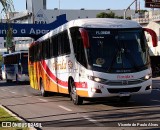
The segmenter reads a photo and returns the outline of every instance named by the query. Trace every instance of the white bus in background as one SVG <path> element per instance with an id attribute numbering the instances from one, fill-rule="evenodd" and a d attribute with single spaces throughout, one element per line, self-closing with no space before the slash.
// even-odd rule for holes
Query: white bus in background
<path id="1" fill-rule="evenodd" d="M 29 81 L 28 70 L 28 51 L 18 51 L 20 52 L 16 52 L 8 54 L 4 54 L 3 57 L 3 68 L 4 66 L 3 70 L 5 75 L 4 78 L 5 76 L 6 82 L 8 82 L 13 81 L 13 80 L 17 82 L 22 81 Z"/>
<path id="2" fill-rule="evenodd" d="M 48 91 L 69 94 L 74 104 L 82 104 L 84 98 L 92 98 L 113 97 L 118 96 L 123 101 L 128 101 L 131 95 L 140 94 L 147 94 L 151 93 L 152 87 L 152 74 L 149 56 L 149 49 L 146 41 L 145 32 L 151 33 L 154 48 L 157 44 L 157 36 L 153 30 L 141 27 L 138 23 L 130 20 L 98 18 L 92 19 L 80 19 L 71 21 L 59 27 L 48 33 L 31 44 L 29 48 L 29 74 L 31 87 L 35 89 L 41 90 L 42 95 L 46 96 Z"/>

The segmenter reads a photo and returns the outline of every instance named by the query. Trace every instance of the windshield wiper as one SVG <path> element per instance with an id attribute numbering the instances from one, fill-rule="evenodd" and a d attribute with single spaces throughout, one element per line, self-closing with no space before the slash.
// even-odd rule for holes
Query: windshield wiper
<path id="1" fill-rule="evenodd" d="M 135 70 L 139 70 L 139 68 L 136 64 L 135 60 L 130 52 L 127 51 L 127 47 L 125 46 L 123 42 L 122 42 L 124 47 L 125 57 L 129 60 L 127 61 L 131 61 L 130 62 L 133 66 L 135 69 Z M 129 58 L 130 57 L 129 59 L 126 55 L 126 53 L 129 54 Z"/>
<path id="2" fill-rule="evenodd" d="M 110 71 L 114 63 L 119 52 L 119 50 L 117 50 L 111 61 L 111 63 L 108 68 L 107 71 L 107 72 L 111 72 Z"/>

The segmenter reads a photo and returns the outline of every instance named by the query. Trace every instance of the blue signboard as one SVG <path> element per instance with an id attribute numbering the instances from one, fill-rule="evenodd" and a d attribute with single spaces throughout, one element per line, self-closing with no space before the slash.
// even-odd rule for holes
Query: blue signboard
<path id="1" fill-rule="evenodd" d="M 67 22 L 66 18 L 66 14 L 64 14 L 56 17 L 58 18 L 53 22 L 49 24 L 25 24 L 15 23 L 11 23 L 10 26 L 12 29 L 12 36 L 15 37 L 31 37 L 35 39 L 36 39 L 42 36 L 50 31 Z M 8 24 L 6 23 L 0 23 L 0 37 L 6 37 L 8 28 Z"/>

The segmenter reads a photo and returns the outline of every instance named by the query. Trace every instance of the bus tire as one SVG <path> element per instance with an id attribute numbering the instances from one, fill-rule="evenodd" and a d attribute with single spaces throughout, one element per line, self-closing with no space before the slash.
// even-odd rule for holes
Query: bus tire
<path id="1" fill-rule="evenodd" d="M 19 84 L 18 75 L 16 73 L 16 83 Z"/>
<path id="2" fill-rule="evenodd" d="M 120 97 L 120 101 L 123 102 L 128 102 L 130 100 L 131 96 L 123 96 L 125 97 Z"/>
<path id="3" fill-rule="evenodd" d="M 9 83 L 12 81 L 8 79 L 6 74 L 6 82 Z"/>
<path id="4" fill-rule="evenodd" d="M 75 105 L 81 105 L 83 102 L 83 98 L 77 95 L 76 91 L 76 87 L 73 79 L 70 79 L 70 96 L 72 100 Z"/>
<path id="5" fill-rule="evenodd" d="M 47 97 L 48 95 L 44 88 L 44 85 L 42 79 L 40 82 L 40 88 L 41 94 L 43 97 Z"/>

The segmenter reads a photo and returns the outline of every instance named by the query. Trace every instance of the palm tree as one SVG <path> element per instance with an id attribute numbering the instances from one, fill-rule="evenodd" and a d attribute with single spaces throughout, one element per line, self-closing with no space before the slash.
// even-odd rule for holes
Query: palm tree
<path id="1" fill-rule="evenodd" d="M 12 29 L 10 25 L 10 21 L 11 23 L 10 19 L 9 12 L 13 12 L 14 9 L 13 2 L 12 0 L 0 0 L 0 2 L 3 8 L 2 7 L 1 13 L 4 12 L 5 13 L 6 21 L 8 24 L 8 28 L 6 38 L 7 47 L 7 51 L 10 51 L 8 50 L 10 46 L 10 49 L 13 45 L 12 40 L 13 37 L 12 36 Z"/>
<path id="2" fill-rule="evenodd" d="M 1 3 L 3 7 L 2 11 L 6 12 L 5 13 L 9 12 L 13 12 L 11 11 L 14 10 L 13 1 L 11 0 L 0 0 L 0 4 Z"/>

